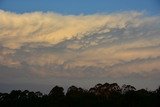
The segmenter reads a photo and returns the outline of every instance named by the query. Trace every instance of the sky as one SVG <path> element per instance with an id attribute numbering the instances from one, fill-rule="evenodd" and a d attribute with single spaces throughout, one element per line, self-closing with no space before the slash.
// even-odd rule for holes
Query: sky
<path id="1" fill-rule="evenodd" d="M 101 1 L 93 0 L 0 0 L 0 8 L 4 10 L 18 13 L 31 12 L 35 11 L 50 12 L 54 12 L 64 14 L 85 14 L 104 13 L 109 13 L 123 11 L 133 11 L 131 10 L 138 11 L 146 11 L 150 13 L 151 14 L 159 14 L 160 10 L 160 1 L 158 0 L 120 0 L 122 1 L 116 0 L 99 0 Z"/>
<path id="2" fill-rule="evenodd" d="M 38 90 L 47 93 L 53 86 L 58 85 L 63 86 L 65 89 L 71 85 L 79 86 L 85 88 L 91 87 L 98 83 L 106 83 L 104 82 L 112 83 L 116 82 L 120 85 L 125 84 L 131 84 L 138 88 L 147 88 L 152 90 L 157 88 L 160 84 L 160 30 L 160 0 L 103 0 L 100 1 L 96 0 L 61 0 L 47 0 L 43 1 L 35 0 L 0 0 L 0 77 L 0 92 L 8 92 L 14 89 L 27 89 L 35 91 Z"/>

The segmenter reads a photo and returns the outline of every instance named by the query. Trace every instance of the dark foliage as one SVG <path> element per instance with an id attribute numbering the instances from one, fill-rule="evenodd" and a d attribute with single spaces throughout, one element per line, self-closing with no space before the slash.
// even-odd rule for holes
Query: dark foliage
<path id="1" fill-rule="evenodd" d="M 48 95 L 45 95 L 38 91 L 39 92 L 31 92 L 27 90 L 23 91 L 19 90 L 14 90 L 9 93 L 0 93 L 0 107 L 160 107 L 160 87 L 154 91 L 149 91 L 145 89 L 135 90 L 137 89 L 133 86 L 129 85 L 124 85 L 121 87 L 116 83 L 111 84 L 107 83 L 103 84 L 98 84 L 88 90 L 84 90 L 84 89 L 73 86 L 69 87 L 66 94 L 64 94 L 64 90 L 62 87 L 56 86 L 52 89 Z"/>

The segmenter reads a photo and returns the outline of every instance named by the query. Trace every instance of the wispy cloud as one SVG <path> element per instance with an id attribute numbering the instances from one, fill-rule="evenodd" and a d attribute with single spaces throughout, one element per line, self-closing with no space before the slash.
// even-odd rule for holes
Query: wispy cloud
<path id="1" fill-rule="evenodd" d="M 0 65 L 8 67 L 14 67 L 14 70 L 19 69 L 23 70 L 27 72 L 45 76 L 62 77 L 95 77 L 93 76 L 103 77 L 107 76 L 116 77 L 130 75 L 133 73 L 137 73 L 143 76 L 143 75 L 152 73 L 156 72 L 160 72 L 159 63 L 160 65 L 160 16 L 146 16 L 144 13 L 131 11 L 132 12 L 126 12 L 110 14 L 77 15 L 63 15 L 55 13 L 43 13 L 39 12 L 20 14 L 12 13 L 1 10 L 0 13 L 0 46 L 1 50 L 0 55 Z"/>
<path id="2" fill-rule="evenodd" d="M 60 14 L 52 13 L 43 13 L 37 12 L 33 13 L 19 14 L 7 12 L 1 10 L 0 12 L 1 18 L 0 16 L 1 31 L 0 35 L 1 42 L 3 42 L 4 47 L 6 47 L 14 49 L 19 48 L 25 43 L 41 43 L 56 44 L 63 41 L 71 39 L 74 37 L 79 38 L 89 35 L 93 33 L 103 33 L 108 32 L 113 28 L 123 28 L 125 27 L 127 23 L 132 21 L 133 25 L 138 26 L 139 20 L 140 19 L 135 17 L 139 17 L 142 13 L 135 12 L 118 14 L 114 14 L 108 15 L 103 14 L 85 15 L 87 16 L 81 15 L 77 16 L 71 15 L 65 16 Z"/>

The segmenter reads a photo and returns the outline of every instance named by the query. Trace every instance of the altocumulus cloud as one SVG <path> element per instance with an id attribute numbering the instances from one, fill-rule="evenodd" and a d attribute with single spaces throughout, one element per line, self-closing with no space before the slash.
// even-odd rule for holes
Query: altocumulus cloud
<path id="1" fill-rule="evenodd" d="M 6 69 L 12 69 L 17 72 L 22 71 L 29 75 L 32 74 L 47 77 L 49 76 L 54 77 L 81 77 L 79 78 L 88 77 L 120 77 L 132 75 L 134 73 L 144 76 L 155 75 L 160 72 L 160 16 L 148 16 L 143 13 L 134 11 L 108 14 L 79 15 L 65 15 L 54 13 L 43 13 L 39 12 L 19 14 L 9 12 L 1 10 L 0 13 L 0 64 L 2 69 L 0 69 L 2 74 L 4 73 Z"/>

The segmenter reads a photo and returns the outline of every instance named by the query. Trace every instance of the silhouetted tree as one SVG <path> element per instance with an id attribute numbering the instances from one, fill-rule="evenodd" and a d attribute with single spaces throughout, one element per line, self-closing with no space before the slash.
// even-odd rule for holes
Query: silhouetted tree
<path id="1" fill-rule="evenodd" d="M 123 94 L 124 93 L 131 91 L 136 91 L 136 88 L 133 86 L 124 84 L 121 89 Z"/>
<path id="2" fill-rule="evenodd" d="M 81 96 L 86 93 L 86 90 L 82 89 L 83 88 L 78 88 L 74 86 L 70 86 L 72 87 L 69 87 L 67 91 L 66 96 L 72 97 L 76 97 Z"/>
<path id="3" fill-rule="evenodd" d="M 64 95 L 64 91 L 63 93 L 64 89 L 62 87 L 56 86 L 50 91 L 49 96 L 59 97 L 63 97 Z"/>
<path id="4" fill-rule="evenodd" d="M 62 87 L 56 86 L 52 89 L 48 95 L 43 95 L 40 91 L 34 92 L 26 90 L 24 91 L 18 90 L 14 90 L 9 93 L 0 93 L 0 107 L 118 107 L 160 107 L 160 87 L 158 88 L 154 91 L 149 91 L 145 89 L 135 90 L 137 89 L 133 86 L 129 85 L 124 85 L 120 88 L 118 84 L 116 83 L 108 84 L 110 83 L 107 83 L 103 84 L 98 84 L 88 90 L 85 90 L 79 87 L 73 86 L 69 87 L 67 91 L 66 95 L 64 95 L 64 90 Z"/>
<path id="5" fill-rule="evenodd" d="M 35 92 L 35 95 L 38 97 L 43 97 L 43 95 L 40 91 L 36 91 L 38 92 Z"/>

